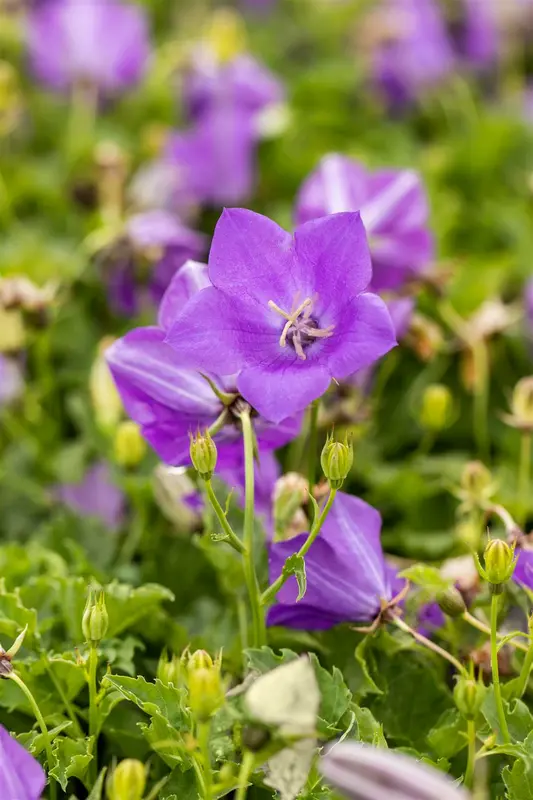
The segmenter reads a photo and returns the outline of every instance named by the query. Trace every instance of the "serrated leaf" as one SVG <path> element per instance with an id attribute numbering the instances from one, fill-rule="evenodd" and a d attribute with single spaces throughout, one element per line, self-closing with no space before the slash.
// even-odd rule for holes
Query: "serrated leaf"
<path id="1" fill-rule="evenodd" d="M 315 654 L 310 654 L 309 657 L 315 671 L 321 697 L 319 716 L 318 729 L 321 736 L 331 736 L 338 732 L 337 724 L 349 708 L 352 700 L 352 695 L 345 683 L 341 671 L 334 666 L 331 673 L 321 666 Z"/>
<path id="2" fill-rule="evenodd" d="M 45 750 L 46 745 L 44 737 L 40 729 L 35 729 L 27 733 L 20 734 L 15 738 L 33 755 L 38 755 Z M 72 725 L 72 721 L 66 721 L 48 730 L 48 736 L 50 741 L 53 741 L 59 734 Z"/>
<path id="3" fill-rule="evenodd" d="M 145 738 L 151 747 L 170 768 L 174 768 L 178 765 L 182 765 L 184 761 L 185 751 L 182 737 L 162 715 L 156 715 L 151 718 L 150 726 L 140 722 L 139 726 Z"/>
<path id="4" fill-rule="evenodd" d="M 159 796 L 160 800 L 197 800 L 198 796 L 198 789 L 193 771 L 191 770 L 184 772 L 179 769 L 174 769 L 168 781 L 160 792 Z"/>
<path id="5" fill-rule="evenodd" d="M 533 716 L 524 702 L 520 700 L 514 700 L 510 702 L 502 699 L 510 736 L 512 742 L 519 743 L 524 741 L 533 729 Z M 503 738 L 498 730 L 500 728 L 493 687 L 490 687 L 488 691 L 482 707 L 482 713 L 491 729 L 497 733 L 499 743 L 503 744 Z"/>
<path id="6" fill-rule="evenodd" d="M 411 582 L 428 590 L 434 594 L 441 591 L 445 591 L 450 586 L 452 582 L 443 578 L 439 570 L 436 568 L 426 564 L 419 563 L 411 566 L 399 573 L 399 577 L 405 578 Z"/>
<path id="7" fill-rule="evenodd" d="M 300 601 L 305 595 L 307 586 L 307 582 L 304 557 L 295 553 L 287 558 L 282 569 L 282 575 L 285 577 L 295 576 L 299 590 L 296 602 Z"/>
<path id="8" fill-rule="evenodd" d="M 92 740 L 88 738 L 75 740 L 66 738 L 57 739 L 53 748 L 53 753 L 56 762 L 54 766 L 50 771 L 50 774 L 57 779 L 64 791 L 66 791 L 68 780 L 73 777 L 80 779 L 84 784 L 88 766 L 93 758 L 91 752 Z"/>
<path id="9" fill-rule="evenodd" d="M 364 697 L 368 694 L 375 694 L 379 695 L 383 694 L 382 690 L 377 685 L 372 677 L 367 658 L 367 649 L 370 643 L 370 638 L 365 636 L 356 647 L 354 654 L 355 661 L 360 670 L 360 686 L 357 691 L 357 696 L 359 699 Z"/>
<path id="10" fill-rule="evenodd" d="M 506 795 L 507 800 L 529 800 L 533 795 L 533 731 L 528 734 L 521 747 L 521 757 L 516 759 L 512 766 L 506 766 L 501 773 L 507 790 Z"/>
<path id="11" fill-rule="evenodd" d="M 109 625 L 107 633 L 108 638 L 115 637 L 135 624 L 144 617 L 152 613 L 164 602 L 171 602 L 174 598 L 173 593 L 167 588 L 155 583 L 146 584 L 137 588 L 122 583 L 114 582 L 105 587 L 106 606 L 109 616 Z"/>
<path id="12" fill-rule="evenodd" d="M 246 663 L 247 671 L 255 671 L 263 674 L 281 665 L 297 659 L 298 655 L 292 651 L 287 649 L 282 649 L 279 656 L 274 653 L 272 649 L 266 646 L 260 648 L 252 649 L 246 649 L 244 652 Z"/>
<path id="13" fill-rule="evenodd" d="M 172 685 L 166 685 L 157 679 L 151 683 L 146 681 L 144 677 L 133 678 L 121 676 L 106 675 L 103 682 L 113 687 L 127 699 L 134 703 L 143 711 L 150 716 L 161 715 L 177 730 L 186 730 L 188 726 L 186 717 L 182 709 L 183 699 L 183 692 Z"/>
<path id="14" fill-rule="evenodd" d="M 464 718 L 457 709 L 447 709 L 441 716 L 435 726 L 429 731 L 427 739 L 431 748 L 438 757 L 447 758 L 451 758 L 467 746 L 466 729 L 466 722 Z"/>
<path id="15" fill-rule="evenodd" d="M 22 630 L 27 626 L 25 642 L 25 646 L 30 645 L 35 635 L 37 628 L 37 613 L 35 609 L 29 609 L 25 607 L 21 599 L 18 588 L 11 592 L 6 591 L 4 582 L 0 581 L 0 645 L 7 649 Z"/>
<path id="16" fill-rule="evenodd" d="M 353 730 L 350 735 L 350 738 L 354 738 L 359 741 L 383 748 L 387 748 L 388 746 L 383 733 L 383 726 L 374 717 L 370 709 L 361 707 L 355 704 L 351 704 L 351 710 L 354 715 L 355 724 Z"/>

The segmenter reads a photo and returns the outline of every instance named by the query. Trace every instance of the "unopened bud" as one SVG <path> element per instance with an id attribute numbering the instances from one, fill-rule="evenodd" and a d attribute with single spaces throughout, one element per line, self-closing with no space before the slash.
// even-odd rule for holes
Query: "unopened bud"
<path id="1" fill-rule="evenodd" d="M 480 564 L 476 557 L 476 561 L 481 577 L 489 583 L 494 591 L 501 591 L 501 586 L 512 576 L 516 561 L 514 550 L 515 546 L 509 546 L 503 539 L 489 539 L 484 552 L 484 569 Z"/>
<path id="2" fill-rule="evenodd" d="M 437 593 L 436 600 L 443 613 L 452 618 L 457 618 L 463 615 L 466 611 L 466 605 L 462 595 L 455 587 L 452 586 L 444 591 Z"/>
<path id="3" fill-rule="evenodd" d="M 340 489 L 351 470 L 353 463 L 353 446 L 346 436 L 344 442 L 334 440 L 332 436 L 328 436 L 321 455 L 321 464 L 323 472 L 329 483 L 331 489 Z"/>
<path id="4" fill-rule="evenodd" d="M 108 800 L 142 800 L 146 784 L 146 771 L 144 765 L 139 760 L 127 758 L 121 761 L 112 773 L 106 787 Z"/>
<path id="5" fill-rule="evenodd" d="M 99 343 L 98 352 L 91 369 L 89 381 L 89 388 L 96 422 L 99 428 L 105 432 L 112 432 L 118 424 L 122 415 L 122 404 L 121 400 L 105 358 L 105 352 L 113 343 L 112 337 L 106 337 Z"/>
<path id="6" fill-rule="evenodd" d="M 206 721 L 224 704 L 224 694 L 220 670 L 220 660 L 214 662 L 206 651 L 197 651 L 189 657 L 187 671 L 188 675 L 187 682 L 189 693 L 189 705 L 192 712 L 199 721 Z"/>
<path id="7" fill-rule="evenodd" d="M 485 699 L 487 692 L 487 688 L 484 684 L 480 674 L 477 681 L 473 676 L 467 677 L 460 675 L 457 679 L 453 692 L 454 699 L 457 707 L 460 712 L 467 720 L 474 720 L 480 711 Z"/>
<path id="8" fill-rule="evenodd" d="M 146 444 L 141 434 L 139 426 L 134 422 L 130 420 L 125 420 L 119 424 L 115 432 L 114 443 L 114 453 L 115 461 L 121 466 L 128 468 L 134 467 L 140 463 L 146 452 Z"/>
<path id="9" fill-rule="evenodd" d="M 105 602 L 105 596 L 103 591 L 99 592 L 97 598 L 94 590 L 90 590 L 82 620 L 82 630 L 87 642 L 96 645 L 104 638 L 107 632 L 109 623 L 109 618 Z"/>
<path id="10" fill-rule="evenodd" d="M 191 434 L 190 449 L 190 456 L 192 464 L 197 471 L 200 477 L 204 480 L 210 480 L 214 472 L 217 461 L 217 448 L 213 440 L 208 431 L 202 434 L 198 431 L 194 438 Z"/>
<path id="11" fill-rule="evenodd" d="M 433 384 L 426 387 L 422 397 L 422 402 L 420 412 L 420 423 L 423 428 L 432 431 L 439 431 L 445 428 L 450 424 L 453 412 L 453 397 L 448 387 L 442 384 Z"/>
<path id="12" fill-rule="evenodd" d="M 161 654 L 158 664 L 156 676 L 164 685 L 172 684 L 177 687 L 180 685 L 184 666 L 183 661 L 180 657 L 173 655 L 169 656 L 165 649 Z"/>
<path id="13" fill-rule="evenodd" d="M 525 431 L 533 431 L 533 376 L 529 376 L 519 380 L 513 391 L 511 406 L 512 415 L 503 415 L 503 419 L 510 425 Z"/>

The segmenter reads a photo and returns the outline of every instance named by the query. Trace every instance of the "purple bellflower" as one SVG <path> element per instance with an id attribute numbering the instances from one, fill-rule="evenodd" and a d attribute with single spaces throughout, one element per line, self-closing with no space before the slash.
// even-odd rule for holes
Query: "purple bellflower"
<path id="1" fill-rule="evenodd" d="M 66 91 L 75 86 L 89 87 L 106 97 L 114 95 L 138 83 L 144 74 L 150 51 L 147 20 L 142 10 L 135 4 L 128 5 L 114 0 L 50 0 L 30 11 L 28 18 L 28 48 L 32 71 L 42 83 L 57 91 Z"/>
<path id="2" fill-rule="evenodd" d="M 24 380 L 21 365 L 16 357 L 0 354 L 0 408 L 4 405 L 8 405 L 18 399 L 22 394 L 24 390 Z"/>
<path id="3" fill-rule="evenodd" d="M 125 495 L 113 481 L 109 467 L 105 462 L 99 462 L 89 467 L 80 483 L 65 483 L 55 487 L 54 494 L 58 501 L 64 504 L 75 513 L 81 516 L 98 518 L 109 530 L 117 530 L 120 526 L 123 518 L 125 507 Z"/>
<path id="4" fill-rule="evenodd" d="M 304 598 L 297 603 L 298 587 L 295 578 L 291 577 L 277 595 L 277 602 L 269 611 L 267 624 L 312 630 L 327 629 L 344 622 L 372 622 L 380 613 L 382 600 L 391 601 L 403 585 L 393 568 L 386 564 L 380 542 L 381 517 L 378 511 L 357 497 L 339 492 L 319 535 L 305 557 L 307 588 Z M 271 583 L 278 578 L 288 557 L 297 552 L 306 539 L 308 534 L 301 534 L 291 539 L 271 544 L 269 548 L 269 569 Z"/>
<path id="5" fill-rule="evenodd" d="M 371 364 L 396 345 L 393 325 L 385 304 L 379 297 L 365 291 L 371 279 L 370 257 L 364 229 L 358 213 L 341 213 L 306 223 L 291 236 L 268 218 L 243 209 L 225 209 L 216 227 L 209 259 L 209 275 L 212 285 L 193 297 L 175 321 L 165 339 L 185 362 L 198 369 L 237 375 L 237 390 L 264 418 L 277 423 L 300 411 L 326 391 L 332 378 L 342 379 Z"/>
<path id="6" fill-rule="evenodd" d="M 297 225 L 318 217 L 340 212 L 359 211 L 367 233 L 372 259 L 372 289 L 377 291 L 398 289 L 408 278 L 416 276 L 429 266 L 434 256 L 434 242 L 429 226 L 429 209 L 426 194 L 420 177 L 414 170 L 396 170 L 390 169 L 370 172 L 356 161 L 338 154 L 329 154 L 323 158 L 313 173 L 306 179 L 299 192 L 295 214 Z"/>
<path id="7" fill-rule="evenodd" d="M 517 548 L 516 552 L 517 558 L 512 578 L 518 584 L 525 587 L 533 592 L 533 550 L 522 548 Z"/>
<path id="8" fill-rule="evenodd" d="M 383 26 L 387 34 L 381 37 L 373 49 L 371 68 L 375 82 L 382 91 L 391 109 L 400 109 L 417 100 L 424 92 L 437 86 L 453 71 L 455 59 L 444 21 L 437 3 L 433 0 L 384 0 L 376 12 L 378 24 Z"/>
<path id="9" fill-rule="evenodd" d="M 459 56 L 469 65 L 476 69 L 484 69 L 496 63 L 501 45 L 495 3 L 490 0 L 462 0 L 463 8 L 458 11 L 459 19 L 452 22 L 452 37 Z"/>
<path id="10" fill-rule="evenodd" d="M 46 783 L 46 777 L 43 769 L 36 759 L 0 725 L 0 796 L 6 800 L 40 800 L 43 791 Z"/>
<path id="11" fill-rule="evenodd" d="M 435 632 L 444 626 L 446 622 L 446 617 L 440 607 L 435 601 L 424 605 L 418 610 L 418 620 L 417 629 L 419 633 L 430 639 Z"/>
<path id="12" fill-rule="evenodd" d="M 127 412 L 141 427 L 143 435 L 164 462 L 174 466 L 189 465 L 189 434 L 209 428 L 227 408 L 227 422 L 216 436 L 219 470 L 225 466 L 235 468 L 242 451 L 242 439 L 237 417 L 242 400 L 236 391 L 234 377 L 224 377 L 213 371 L 205 377 L 196 369 L 182 359 L 180 353 L 165 343 L 168 332 L 176 317 L 194 301 L 201 290 L 210 285 L 206 266 L 195 262 L 188 262 L 174 277 L 160 305 L 158 321 L 159 325 L 135 329 L 113 344 L 106 352 L 106 359 Z M 298 435 L 301 422 L 299 416 L 282 420 L 279 425 L 272 425 L 259 417 L 254 420 L 259 448 L 270 450 L 278 448 Z M 225 407 L 222 397 L 228 402 Z M 221 355 L 223 345 L 220 341 Z"/>

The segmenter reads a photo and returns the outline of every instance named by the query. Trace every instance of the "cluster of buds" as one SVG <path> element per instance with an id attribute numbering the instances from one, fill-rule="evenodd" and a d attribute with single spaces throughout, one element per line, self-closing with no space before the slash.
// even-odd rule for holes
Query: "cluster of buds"
<path id="1" fill-rule="evenodd" d="M 100 641 L 104 638 L 107 632 L 109 624 L 109 618 L 105 602 L 105 596 L 103 590 L 98 593 L 91 587 L 82 618 L 82 631 L 85 638 L 86 642 L 94 646 L 98 645 Z"/>
<path id="2" fill-rule="evenodd" d="M 529 434 L 533 429 L 533 376 L 529 376 L 519 380 L 513 391 L 511 403 L 511 414 L 506 414 L 502 415 L 503 420 L 509 425 Z"/>
<path id="3" fill-rule="evenodd" d="M 0 678 L 8 678 L 11 672 L 13 671 L 12 660 L 16 655 L 20 649 L 24 641 L 27 631 L 27 625 L 17 637 L 9 649 L 5 652 L 0 645 Z"/>
<path id="4" fill-rule="evenodd" d="M 422 396 L 419 418 L 420 425 L 426 430 L 436 432 L 443 430 L 451 424 L 453 417 L 453 397 L 448 387 L 442 384 L 432 384 L 427 386 Z"/>
<path id="5" fill-rule="evenodd" d="M 121 761 L 112 772 L 107 781 L 106 788 L 106 792 L 108 800 L 142 800 L 146 784 L 146 770 L 144 765 L 139 760 L 127 758 Z"/>
<path id="6" fill-rule="evenodd" d="M 511 577 L 514 571 L 517 558 L 515 555 L 515 545 L 510 546 L 504 540 L 495 538 L 488 541 L 484 553 L 484 567 L 482 566 L 476 553 L 474 555 L 479 573 L 482 578 L 489 583 L 492 594 L 500 594 L 503 590 L 503 586 Z"/>
<path id="7" fill-rule="evenodd" d="M 211 479 L 216 467 L 217 461 L 217 449 L 216 445 L 207 429 L 203 435 L 199 430 L 195 436 L 190 435 L 190 454 L 191 462 L 201 478 L 207 481 Z"/>
<path id="8" fill-rule="evenodd" d="M 352 442 L 346 434 L 344 442 L 336 441 L 332 435 L 328 435 L 321 454 L 321 463 L 322 469 L 331 489 L 337 490 L 341 488 L 352 468 L 354 455 Z"/>
<path id="9" fill-rule="evenodd" d="M 225 698 L 221 675 L 221 660 L 219 656 L 214 662 L 208 653 L 202 650 L 198 650 L 189 657 L 187 668 L 187 684 L 189 696 L 189 706 L 196 719 L 200 722 L 205 722 L 223 705 Z"/>
<path id="10" fill-rule="evenodd" d="M 471 662 L 470 673 L 468 676 L 464 675 L 458 675 L 453 692 L 454 700 L 459 711 L 467 720 L 474 720 L 481 710 L 487 693 L 487 687 L 484 685 L 480 670 L 477 680 L 474 675 L 474 666 Z"/>

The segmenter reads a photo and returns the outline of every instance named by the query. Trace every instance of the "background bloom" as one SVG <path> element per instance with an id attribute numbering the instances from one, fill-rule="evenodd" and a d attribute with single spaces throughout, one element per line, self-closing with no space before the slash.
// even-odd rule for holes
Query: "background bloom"
<path id="1" fill-rule="evenodd" d="M 358 213 L 335 214 L 300 226 L 293 237 L 267 218 L 243 209 L 226 209 L 217 224 L 209 258 L 209 274 L 212 285 L 195 296 L 176 319 L 166 338 L 184 361 L 199 368 L 230 374 L 237 373 L 237 388 L 244 398 L 267 419 L 276 423 L 301 410 L 326 391 L 332 378 L 341 379 L 374 362 L 396 344 L 393 326 L 385 305 L 381 299 L 364 291 L 371 280 L 370 258 L 363 226 Z"/>
<path id="2" fill-rule="evenodd" d="M 425 190 L 419 175 L 414 170 L 379 170 L 373 173 L 356 161 L 339 154 L 329 154 L 323 158 L 316 169 L 304 182 L 298 194 L 295 215 L 298 224 L 332 213 L 351 211 L 359 211 L 367 233 L 372 259 L 372 288 L 377 291 L 388 289 L 396 289 L 404 283 L 406 279 L 416 275 L 429 266 L 434 256 L 434 242 L 429 226 L 429 208 Z"/>
<path id="3" fill-rule="evenodd" d="M 57 499 L 77 514 L 86 517 L 94 517 L 100 519 L 107 528 L 115 531 L 121 524 L 125 508 L 125 497 L 122 491 L 113 481 L 109 466 L 104 462 L 98 462 L 88 468 L 81 482 L 75 483 L 65 483 L 55 487 L 54 494 Z"/>
<path id="4" fill-rule="evenodd" d="M 36 759 L 20 744 L 12 737 L 4 727 L 0 724 L 0 796 L 6 800 L 40 800 L 46 781 L 46 777 L 43 769 Z"/>
<path id="5" fill-rule="evenodd" d="M 303 600 L 296 602 L 298 591 L 295 577 L 291 577 L 277 595 L 277 603 L 269 611 L 267 624 L 302 629 L 326 629 L 343 622 L 372 621 L 380 611 L 380 599 L 391 600 L 399 587 L 395 571 L 386 564 L 380 542 L 381 518 L 379 512 L 359 498 L 339 492 L 320 533 L 305 558 L 307 581 L 307 590 Z M 279 577 L 286 559 L 300 549 L 308 534 L 301 534 L 287 541 L 274 543 L 269 546 L 269 570 L 271 583 Z"/>
<path id="6" fill-rule="evenodd" d="M 21 396 L 24 390 L 24 380 L 21 367 L 17 358 L 12 356 L 7 356 L 0 353 L 0 406 L 9 404 Z"/>

